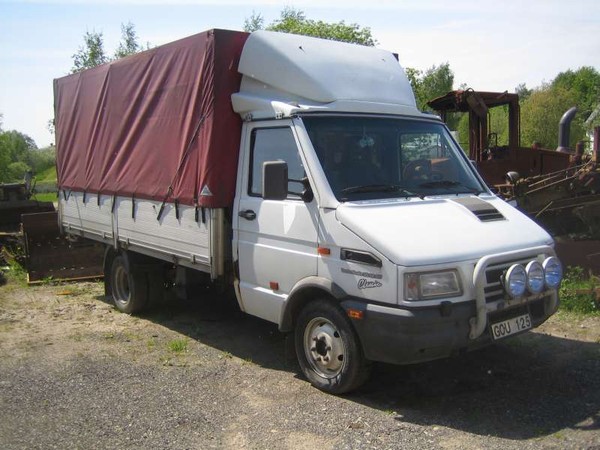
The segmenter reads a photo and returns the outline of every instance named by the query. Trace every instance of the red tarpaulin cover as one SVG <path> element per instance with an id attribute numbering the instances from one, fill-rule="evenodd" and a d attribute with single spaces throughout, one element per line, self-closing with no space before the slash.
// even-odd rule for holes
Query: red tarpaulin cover
<path id="1" fill-rule="evenodd" d="M 227 207 L 233 203 L 242 119 L 232 109 L 230 95 L 239 90 L 241 76 L 237 71 L 240 54 L 249 34 L 235 31 L 211 30 L 88 70 L 55 80 L 54 86 L 58 184 L 60 189 L 145 198 L 162 201 L 168 196 L 167 201 L 206 207 Z"/>

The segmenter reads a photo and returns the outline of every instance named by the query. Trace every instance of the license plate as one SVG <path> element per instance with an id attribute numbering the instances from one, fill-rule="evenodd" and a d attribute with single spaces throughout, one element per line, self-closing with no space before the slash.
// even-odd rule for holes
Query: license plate
<path id="1" fill-rule="evenodd" d="M 491 324 L 490 329 L 491 327 L 492 336 L 494 340 L 502 339 L 503 338 L 532 328 L 531 320 L 529 314 L 525 314 L 504 321 Z"/>

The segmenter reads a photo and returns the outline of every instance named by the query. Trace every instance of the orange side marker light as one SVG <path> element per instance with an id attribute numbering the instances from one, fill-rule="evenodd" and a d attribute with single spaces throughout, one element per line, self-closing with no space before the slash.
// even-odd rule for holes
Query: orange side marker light
<path id="1" fill-rule="evenodd" d="M 350 308 L 350 309 L 347 310 L 347 315 L 352 319 L 360 320 L 364 318 L 364 313 L 363 311 Z"/>

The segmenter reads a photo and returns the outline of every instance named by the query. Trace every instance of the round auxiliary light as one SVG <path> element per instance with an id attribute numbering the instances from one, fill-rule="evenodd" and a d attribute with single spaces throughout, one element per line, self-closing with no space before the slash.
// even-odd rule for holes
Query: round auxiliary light
<path id="1" fill-rule="evenodd" d="M 545 276 L 543 268 L 541 264 L 537 261 L 530 261 L 527 265 L 525 269 L 527 276 L 527 289 L 533 294 L 537 294 L 543 291 L 545 283 Z"/>
<path id="2" fill-rule="evenodd" d="M 527 280 L 527 275 L 524 267 L 519 264 L 515 264 L 510 267 L 507 271 L 505 275 L 505 288 L 509 295 L 514 298 L 522 296 L 525 293 Z"/>
<path id="3" fill-rule="evenodd" d="M 563 274 L 563 270 L 562 265 L 559 260 L 555 257 L 549 257 L 544 261 L 542 265 L 545 275 L 545 283 L 548 288 L 556 289 L 560 284 L 562 280 Z"/>

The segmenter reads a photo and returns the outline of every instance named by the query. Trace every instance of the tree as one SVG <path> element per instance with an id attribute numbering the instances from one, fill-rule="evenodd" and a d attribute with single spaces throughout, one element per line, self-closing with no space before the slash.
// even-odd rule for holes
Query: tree
<path id="1" fill-rule="evenodd" d="M 144 50 L 144 49 L 138 42 L 138 38 L 136 33 L 134 24 L 130 22 L 126 24 L 121 24 L 121 40 L 116 51 L 115 50 L 114 59 L 117 59 L 134 54 Z"/>
<path id="2" fill-rule="evenodd" d="M 535 89 L 531 96 L 524 101 L 521 107 L 521 144 L 529 147 L 534 141 L 540 142 L 543 147 L 552 149 L 558 146 L 558 124 L 563 114 L 571 107 L 577 104 L 577 96 L 574 91 L 560 87 L 554 87 L 550 85 L 544 85 L 540 88 Z M 584 139 L 585 134 L 582 123 L 582 116 L 577 115 L 571 124 L 570 141 L 570 147 L 574 149 L 576 141 Z"/>
<path id="3" fill-rule="evenodd" d="M 244 31 L 249 32 L 253 32 L 259 30 L 264 29 L 264 19 L 261 13 L 257 14 L 253 11 L 252 15 L 248 18 L 245 18 L 244 23 L 244 28 L 243 26 Z"/>
<path id="4" fill-rule="evenodd" d="M 12 163 L 8 164 L 6 172 L 6 176 L 8 181 L 16 182 L 23 179 L 26 173 L 32 169 L 24 162 L 17 161 Z"/>
<path id="5" fill-rule="evenodd" d="M 87 31 L 84 36 L 84 45 L 80 47 L 76 54 L 72 54 L 73 62 L 73 66 L 70 73 L 76 73 L 86 69 L 98 66 L 109 61 L 109 59 L 106 55 L 104 50 L 103 35 L 101 32 Z"/>
<path id="6" fill-rule="evenodd" d="M 448 61 L 438 66 L 433 65 L 424 72 L 410 67 L 406 68 L 405 71 L 410 82 L 414 93 L 417 106 L 420 110 L 432 110 L 427 105 L 428 101 L 445 94 L 453 89 L 454 77 L 453 71 L 451 70 Z"/>
<path id="7" fill-rule="evenodd" d="M 0 182 L 15 181 L 21 179 L 26 171 L 31 169 L 31 154 L 38 149 L 34 141 L 29 136 L 14 130 L 8 131 L 0 132 Z"/>
<path id="8" fill-rule="evenodd" d="M 420 88 L 421 83 L 422 71 L 409 67 L 405 67 L 405 73 L 411 85 L 414 95 L 417 100 L 417 92 Z M 418 100 L 416 105 L 420 106 L 419 105 Z"/>
<path id="9" fill-rule="evenodd" d="M 580 111 L 579 114 L 587 118 L 596 107 L 600 101 L 600 74 L 595 68 L 588 66 L 584 66 L 575 71 L 569 70 L 559 73 L 551 83 L 551 89 L 563 89 L 572 92 L 575 97 L 576 103 Z"/>
<path id="10" fill-rule="evenodd" d="M 515 93 L 519 96 L 519 100 L 522 102 L 528 98 L 533 92 L 533 90 L 527 88 L 526 83 L 520 83 L 515 89 Z"/>
<path id="11" fill-rule="evenodd" d="M 343 21 L 332 23 L 307 19 L 304 12 L 291 7 L 286 7 L 280 12 L 280 18 L 274 21 L 266 27 L 267 30 L 287 33 L 304 35 L 339 41 L 352 43 L 369 46 L 374 46 L 377 42 L 373 37 L 370 28 L 366 27 L 361 27 L 357 24 L 347 24 Z M 244 30 L 249 32 L 263 29 L 264 21 L 261 15 L 253 13 L 251 17 L 245 19 L 244 26 Z"/>
<path id="12" fill-rule="evenodd" d="M 144 47 L 139 43 L 134 24 L 130 22 L 126 24 L 121 24 L 121 40 L 114 54 L 114 58 L 108 57 L 104 49 L 103 33 L 99 32 L 86 32 L 84 36 L 84 45 L 72 56 L 73 60 L 73 66 L 70 73 L 75 73 L 127 56 L 143 51 L 151 47 L 149 43 Z"/>
<path id="13" fill-rule="evenodd" d="M 584 66 L 574 71 L 570 70 L 559 73 L 551 82 L 531 91 L 531 95 L 522 101 L 521 112 L 521 140 L 524 145 L 530 145 L 533 141 L 537 141 L 547 148 L 555 148 L 558 144 L 558 125 L 561 117 L 570 107 L 577 106 L 578 112 L 571 124 L 570 139 L 569 147 L 574 148 L 577 141 L 585 139 L 585 121 L 598 106 L 600 99 L 600 74 L 594 67 Z"/>
<path id="14" fill-rule="evenodd" d="M 50 146 L 43 148 L 34 150 L 29 152 L 29 165 L 35 174 L 38 174 L 46 170 L 50 167 L 54 166 L 56 161 L 56 150 L 54 146 Z"/>
<path id="15" fill-rule="evenodd" d="M 46 126 L 48 131 L 50 132 L 50 134 L 54 136 L 55 132 L 55 119 L 53 118 L 51 119 L 49 119 Z"/>

